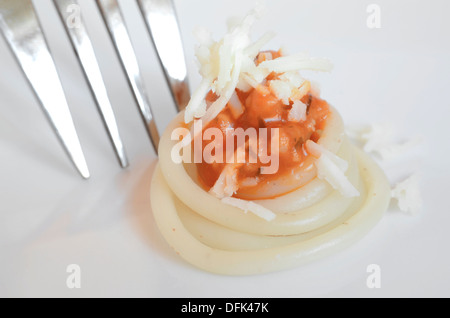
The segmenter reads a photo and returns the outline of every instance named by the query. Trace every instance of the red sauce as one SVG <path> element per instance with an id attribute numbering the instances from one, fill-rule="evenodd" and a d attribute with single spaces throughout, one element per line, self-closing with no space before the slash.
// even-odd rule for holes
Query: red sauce
<path id="1" fill-rule="evenodd" d="M 258 186 L 288 174 L 300 166 L 308 154 L 302 147 L 307 140 L 317 141 L 326 123 L 330 110 L 327 102 L 309 93 L 300 100 L 307 105 L 307 115 L 305 121 L 295 122 L 288 121 L 288 115 L 293 105 L 284 105 L 266 86 L 262 87 L 245 92 L 235 90 L 244 108 L 244 113 L 237 118 L 234 117 L 229 105 L 204 129 L 213 127 L 221 129 L 223 134 L 224 142 L 226 142 L 225 132 L 226 128 L 241 128 L 245 130 L 250 127 L 259 132 L 259 128 L 279 128 L 279 145 L 280 149 L 279 164 L 279 169 L 277 173 L 264 175 L 260 173 L 261 167 L 269 165 L 260 162 L 254 163 L 245 163 L 238 168 L 238 187 L 249 187 L 243 182 L 249 178 L 258 178 L 258 185 L 250 186 L 257 190 Z M 198 175 L 201 182 L 208 191 L 214 185 L 226 164 L 222 163 L 215 163 L 209 164 L 204 162 L 197 164 Z M 210 101 L 214 101 L 217 97 L 211 92 L 206 98 Z M 203 148 L 207 146 L 212 141 L 203 141 Z M 257 59 L 258 63 L 264 61 L 261 54 Z M 279 52 L 274 52 L 274 58 L 279 56 Z M 271 78 L 277 74 L 271 74 Z M 270 148 L 270 138 L 268 144 Z"/>

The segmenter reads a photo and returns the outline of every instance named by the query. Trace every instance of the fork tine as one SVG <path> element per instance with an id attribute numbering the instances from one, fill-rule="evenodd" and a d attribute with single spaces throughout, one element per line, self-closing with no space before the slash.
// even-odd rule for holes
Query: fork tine
<path id="1" fill-rule="evenodd" d="M 166 79 L 171 90 L 172 95 L 179 111 L 183 110 L 187 105 L 190 99 L 190 95 L 184 51 L 179 27 L 174 5 L 172 0 L 138 0 L 139 7 L 144 17 L 153 42 L 158 54 L 161 66 L 163 67 Z"/>
<path id="2" fill-rule="evenodd" d="M 65 151 L 80 174 L 86 179 L 90 177 L 89 171 L 85 160 L 60 80 L 37 16 L 30 0 L 0 0 L 0 27 L 5 38 L 35 93 L 42 108 Z M 45 74 L 45 81 L 42 80 L 42 74 Z"/>
<path id="3" fill-rule="evenodd" d="M 129 85 L 133 92 L 133 95 L 138 106 L 147 131 L 156 153 L 158 148 L 159 140 L 159 135 L 152 112 L 150 103 L 144 88 L 137 59 L 129 35 L 124 19 L 117 0 L 97 0 L 97 4 L 104 20 L 115 48 L 120 60 L 124 71 L 127 75 Z"/>
<path id="4" fill-rule="evenodd" d="M 69 20 L 73 14 L 71 8 L 79 8 L 78 0 L 53 0 L 62 21 L 67 32 L 90 87 L 100 113 L 104 124 L 120 164 L 124 168 L 129 165 L 123 144 L 119 132 L 115 117 L 108 95 L 92 44 L 82 18 L 81 15 L 77 17 L 79 22 L 75 25 L 69 25 Z"/>

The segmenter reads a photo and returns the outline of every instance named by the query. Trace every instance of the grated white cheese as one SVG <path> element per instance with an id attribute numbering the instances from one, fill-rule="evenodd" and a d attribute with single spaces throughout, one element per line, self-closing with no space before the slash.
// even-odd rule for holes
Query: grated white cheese
<path id="1" fill-rule="evenodd" d="M 399 209 L 404 212 L 408 212 L 413 215 L 417 215 L 421 208 L 422 208 L 423 202 L 420 194 L 419 179 L 417 175 L 413 175 L 405 180 L 399 183 L 392 189 L 391 194 L 392 198 L 397 199 Z"/>
<path id="2" fill-rule="evenodd" d="M 200 49 L 201 48 L 205 48 L 209 46 L 213 43 L 212 35 L 210 31 L 207 29 L 206 28 L 197 26 L 197 27 L 194 28 L 193 33 L 194 37 L 196 38 L 197 42 L 201 43 Z"/>
<path id="3" fill-rule="evenodd" d="M 300 87 L 304 81 L 300 76 L 292 73 L 303 70 L 329 71 L 332 67 L 331 63 L 326 59 L 311 58 L 306 54 L 302 54 L 271 60 L 271 54 L 267 53 L 267 60 L 256 66 L 255 58 L 265 44 L 273 37 L 273 33 L 267 33 L 252 45 L 249 34 L 252 26 L 265 10 L 265 6 L 259 5 L 238 24 L 233 23 L 228 32 L 220 41 L 213 41 L 210 32 L 204 29 L 196 29 L 195 34 L 199 44 L 196 50 L 196 55 L 199 65 L 199 71 L 203 79 L 200 85 L 194 92 L 185 112 L 185 122 L 189 123 L 196 119 L 202 119 L 205 126 L 224 109 L 232 97 L 237 87 L 247 92 L 251 87 L 255 88 L 265 81 L 266 77 L 272 72 L 282 73 L 279 82 L 275 81 L 271 84 L 272 89 L 283 102 L 287 105 L 296 98 L 301 98 Z M 203 101 L 210 89 L 219 97 L 209 108 Z"/>
<path id="4" fill-rule="evenodd" d="M 265 220 L 270 222 L 276 218 L 276 214 L 270 210 L 262 206 L 251 201 L 242 200 L 237 198 L 230 197 L 226 197 L 221 200 L 223 203 L 240 209 L 244 211 L 246 213 L 250 212 L 259 217 Z"/>
<path id="5" fill-rule="evenodd" d="M 244 113 L 244 107 L 239 98 L 235 91 L 227 104 L 230 106 L 230 109 L 234 117 L 237 118 Z"/>
<path id="6" fill-rule="evenodd" d="M 252 85 L 247 81 L 247 79 L 252 80 L 249 78 L 245 79 L 242 77 L 241 76 L 240 80 L 237 85 L 237 86 L 235 87 L 243 92 L 248 92 L 253 88 L 251 87 L 256 87 Z"/>
<path id="7" fill-rule="evenodd" d="M 272 91 L 278 99 L 282 100 L 285 105 L 289 105 L 291 101 L 292 102 L 299 101 L 307 94 L 311 91 L 311 86 L 310 82 L 304 79 L 298 72 L 286 72 L 279 75 L 277 80 L 271 80 L 270 87 Z"/>
<path id="8" fill-rule="evenodd" d="M 382 160 L 387 160 L 392 159 L 406 152 L 420 144 L 423 141 L 421 136 L 417 136 L 403 143 L 395 143 L 395 131 L 392 124 L 373 124 L 371 125 L 356 127 L 347 127 L 347 134 L 353 139 L 361 143 L 363 150 L 369 153 L 373 153 L 379 155 Z"/>
<path id="9" fill-rule="evenodd" d="M 339 168 L 342 172 L 346 172 L 348 169 L 348 162 L 325 148 L 323 146 L 316 143 L 309 139 L 306 143 L 306 149 L 309 153 L 315 157 L 319 158 L 320 156 L 325 155 L 331 160 L 332 160 L 335 165 L 339 167 Z"/>
<path id="10" fill-rule="evenodd" d="M 359 191 L 353 186 L 345 175 L 333 161 L 329 157 L 325 156 L 321 156 L 316 162 L 315 165 L 318 171 L 318 177 L 323 180 L 326 180 L 332 187 L 340 192 L 343 196 L 348 197 L 356 197 L 360 195 Z"/>
<path id="11" fill-rule="evenodd" d="M 264 56 L 265 60 L 272 60 L 273 58 L 273 57 L 272 53 L 268 52 L 265 52 L 261 54 Z"/>
<path id="12" fill-rule="evenodd" d="M 242 74 L 241 73 L 241 77 L 237 87 L 245 92 L 249 91 L 252 88 L 257 88 L 260 84 L 260 82 L 253 77 L 248 74 L 244 74 L 246 73 Z M 241 89 L 241 87 L 243 88 L 245 89 Z"/>
<path id="13" fill-rule="evenodd" d="M 364 148 L 363 146 L 364 151 L 369 152 L 376 152 L 384 147 L 385 147 L 391 143 L 394 136 L 394 131 L 392 125 L 388 124 L 383 124 L 381 125 L 371 125 L 368 131 L 364 132 L 361 136 L 362 140 L 365 141 Z"/>
<path id="14" fill-rule="evenodd" d="M 306 148 L 309 153 L 318 158 L 314 163 L 317 169 L 318 177 L 319 179 L 327 181 L 332 187 L 340 192 L 344 197 L 356 197 L 360 195 L 359 191 L 357 190 L 344 174 L 348 169 L 348 164 L 346 161 L 310 140 L 306 144 Z"/>
<path id="15" fill-rule="evenodd" d="M 289 100 L 292 94 L 292 89 L 293 89 L 292 85 L 288 82 L 280 80 L 274 80 L 270 81 L 270 88 L 277 98 L 282 101 L 284 105 L 288 105 L 290 104 L 290 100 Z"/>
<path id="16" fill-rule="evenodd" d="M 196 114 L 206 111 L 204 100 L 210 89 L 210 81 L 206 78 L 202 80 L 202 81 L 195 92 L 192 95 L 189 104 L 194 105 L 196 105 L 196 108 L 192 107 L 190 111 L 186 110 L 185 115 L 185 121 L 186 123 L 191 122 L 194 120 Z"/>
<path id="17" fill-rule="evenodd" d="M 296 88 L 300 87 L 305 81 L 305 79 L 297 72 L 284 72 L 286 73 L 282 73 L 279 77 L 281 81 L 282 80 L 291 83 L 292 86 Z"/>
<path id="18" fill-rule="evenodd" d="M 306 120 L 307 110 L 307 105 L 300 101 L 294 101 L 294 102 L 290 111 L 289 110 L 288 119 L 289 121 L 296 122 L 304 121 Z"/>
<path id="19" fill-rule="evenodd" d="M 258 7 L 244 18 L 242 22 L 230 30 L 220 42 L 214 42 L 206 31 L 197 31 L 197 37 L 200 41 L 200 44 L 196 51 L 197 58 L 200 64 L 200 73 L 203 78 L 202 84 L 207 83 L 208 87 L 219 96 L 218 100 L 210 107 L 202 118 L 206 124 L 218 115 L 228 102 L 236 88 L 239 82 L 241 71 L 241 67 L 245 65 L 244 60 L 253 60 L 256 56 L 245 55 L 244 50 L 250 46 L 250 39 L 249 35 L 250 29 L 254 23 L 261 14 L 262 8 Z M 192 121 L 198 109 L 202 105 L 198 98 L 204 98 L 208 91 L 205 92 L 204 85 L 194 92 L 193 97 L 186 108 L 185 117 L 185 122 L 188 123 Z"/>
<path id="20" fill-rule="evenodd" d="M 258 40 L 249 46 L 245 49 L 245 55 L 250 56 L 257 56 L 263 47 L 268 43 L 275 37 L 275 33 L 271 32 L 267 32 Z"/>
<path id="21" fill-rule="evenodd" d="M 421 144 L 423 140 L 423 138 L 419 136 L 417 136 L 412 139 L 405 142 L 396 144 L 394 143 L 387 144 L 383 147 L 378 148 L 375 150 L 380 156 L 383 160 L 387 160 L 392 159 L 401 155 Z"/>
<path id="22" fill-rule="evenodd" d="M 237 170 L 235 165 L 230 164 L 225 167 L 214 185 L 210 190 L 209 193 L 220 199 L 227 197 L 230 197 L 235 194 L 238 189 L 237 178 Z"/>
<path id="23" fill-rule="evenodd" d="M 274 80 L 270 81 L 269 85 L 271 90 L 278 99 L 282 100 L 283 104 L 290 105 L 290 101 L 294 102 L 301 99 L 305 94 L 309 93 L 310 87 L 309 82 L 304 80 L 298 73 L 294 72 L 286 72 L 279 76 L 279 79 Z M 307 83 L 309 85 L 303 85 Z"/>

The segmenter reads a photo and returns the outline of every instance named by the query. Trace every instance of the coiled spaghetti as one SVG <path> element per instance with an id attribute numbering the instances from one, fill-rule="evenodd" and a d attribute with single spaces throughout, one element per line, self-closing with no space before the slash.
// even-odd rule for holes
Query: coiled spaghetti
<path id="1" fill-rule="evenodd" d="M 360 196 L 348 198 L 332 188 L 327 182 L 316 177 L 305 185 L 295 191 L 273 199 L 256 201 L 261 205 L 276 213 L 276 218 L 270 222 L 226 204 L 203 189 L 193 173 L 192 164 L 175 164 L 171 157 L 171 150 L 178 141 L 171 140 L 171 133 L 174 129 L 183 125 L 183 113 L 179 114 L 171 123 L 162 137 L 159 152 L 160 160 L 152 182 L 151 199 L 154 217 L 161 232 L 171 247 L 183 258 L 194 266 L 210 272 L 228 275 L 244 275 L 257 274 L 287 269 L 330 254 L 344 248 L 364 236 L 380 219 L 386 210 L 390 199 L 390 186 L 384 174 L 371 158 L 351 144 L 345 135 L 342 120 L 336 110 L 332 109 L 327 125 L 318 142 L 323 147 L 347 161 L 349 165 L 346 175 L 351 184 L 359 191 Z"/>
<path id="2" fill-rule="evenodd" d="M 306 53 L 283 57 L 282 51 L 260 51 L 272 35 L 267 34 L 255 43 L 250 42 L 249 30 L 261 13 L 261 9 L 257 7 L 219 41 L 214 41 L 209 32 L 203 30 L 197 34 L 200 44 L 196 50 L 202 80 L 185 110 L 172 121 L 161 139 L 159 150 L 160 161 L 152 181 L 151 198 L 153 212 L 160 231 L 172 248 L 185 260 L 197 267 L 210 272 L 229 275 L 250 275 L 286 269 L 327 255 L 347 246 L 367 233 L 382 216 L 390 200 L 390 187 L 384 174 L 368 156 L 350 144 L 345 134 L 343 122 L 337 111 L 320 98 L 309 82 L 298 73 L 303 70 L 328 71 L 333 67 L 329 60 L 309 57 Z M 187 130 L 181 145 L 195 145 L 198 136 L 216 135 L 206 147 L 202 141 L 200 152 L 213 144 L 216 160 L 183 164 L 173 158 L 173 149 L 179 149 L 180 140 L 172 140 L 172 135 L 178 128 Z M 259 130 L 246 140 L 245 134 L 240 145 L 234 144 L 234 130 Z M 271 128 L 270 147 L 267 142 L 251 143 L 257 138 L 261 138 Z M 227 160 L 234 157 L 242 159 L 253 154 L 256 161 Z M 272 173 L 266 173 L 273 163 L 266 159 L 275 159 L 276 170 Z M 192 148 L 185 153 L 192 155 Z M 198 123 L 201 129 L 195 132 Z"/>

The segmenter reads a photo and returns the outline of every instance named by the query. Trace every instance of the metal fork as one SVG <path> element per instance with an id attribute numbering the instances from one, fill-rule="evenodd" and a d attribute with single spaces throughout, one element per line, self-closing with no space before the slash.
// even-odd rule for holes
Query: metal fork
<path id="1" fill-rule="evenodd" d="M 49 121 L 72 162 L 83 177 L 87 179 L 90 175 L 72 119 L 58 74 L 37 16 L 30 0 L 0 0 L 0 28 L 5 38 L 35 93 Z M 182 111 L 189 100 L 189 88 L 183 48 L 174 6 L 172 0 L 137 0 L 161 63 L 177 109 Z M 77 23 L 69 25 L 69 18 L 74 8 L 80 8 L 77 0 L 53 0 L 83 69 L 117 156 L 122 167 L 126 167 L 128 163 L 112 109 L 91 42 L 82 18 L 78 17 Z M 144 88 L 138 63 L 125 23 L 124 17 L 116 0 L 96 0 L 106 26 L 120 60 L 149 136 L 156 152 L 159 140 L 159 136 L 147 95 Z M 47 81 L 42 81 L 41 76 L 45 72 Z"/>
<path id="2" fill-rule="evenodd" d="M 56 68 L 49 50 L 39 22 L 32 5 L 31 1 L 23 0 L 0 0 L 0 27 L 5 38 L 22 68 L 22 69 L 34 91 L 41 106 L 64 149 L 75 166 L 83 178 L 89 178 L 90 174 L 84 156 L 58 75 Z M 46 74 L 46 81 L 42 81 L 42 74 Z"/>
<path id="3" fill-rule="evenodd" d="M 79 8 L 78 0 L 53 0 L 63 24 L 70 39 L 86 78 L 88 82 L 104 124 L 120 164 L 124 168 L 128 166 L 128 161 L 114 114 L 97 60 L 96 56 L 83 20 L 82 16 L 77 17 L 76 22 L 70 22 L 70 17 L 74 8 Z"/>

